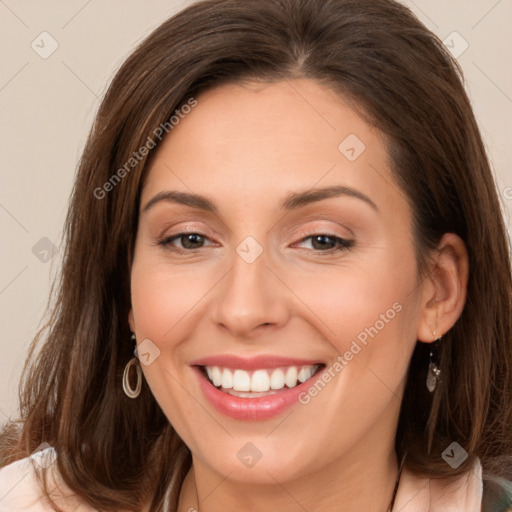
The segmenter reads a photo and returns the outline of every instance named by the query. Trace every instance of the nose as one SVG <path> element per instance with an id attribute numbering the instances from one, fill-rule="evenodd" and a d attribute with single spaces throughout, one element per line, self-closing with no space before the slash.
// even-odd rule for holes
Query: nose
<path id="1" fill-rule="evenodd" d="M 291 305 L 286 288 L 280 280 L 276 278 L 276 271 L 268 267 L 264 253 L 254 261 L 249 264 L 235 252 L 232 268 L 219 285 L 212 310 L 212 319 L 216 325 L 227 331 L 234 337 L 247 340 L 253 339 L 261 329 L 276 329 L 282 327 L 289 319 Z"/>

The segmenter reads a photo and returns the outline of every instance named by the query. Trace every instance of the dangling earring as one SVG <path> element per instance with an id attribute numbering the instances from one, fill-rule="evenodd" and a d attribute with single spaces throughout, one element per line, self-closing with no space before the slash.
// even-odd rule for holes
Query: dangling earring
<path id="1" fill-rule="evenodd" d="M 428 390 L 432 393 L 435 389 L 439 380 L 439 376 L 441 372 L 438 366 L 438 356 L 437 351 L 438 343 L 441 339 L 442 335 L 437 338 L 435 330 L 433 332 L 434 336 L 434 340 L 431 344 L 430 359 L 427 377 L 426 382 L 426 386 Z"/>
<path id="2" fill-rule="evenodd" d="M 138 397 L 140 393 L 142 384 L 142 373 L 140 365 L 136 357 L 134 356 L 130 360 L 125 367 L 123 375 L 122 383 L 123 389 L 126 395 L 130 398 L 134 399 Z M 130 370 L 132 366 L 135 366 L 137 375 L 137 381 L 135 389 L 132 388 L 129 380 Z M 135 334 L 132 334 L 131 340 L 135 341 Z"/>

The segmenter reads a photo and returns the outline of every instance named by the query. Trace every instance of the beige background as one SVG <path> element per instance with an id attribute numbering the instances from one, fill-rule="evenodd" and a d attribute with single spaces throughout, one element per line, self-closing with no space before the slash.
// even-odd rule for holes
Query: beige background
<path id="1" fill-rule="evenodd" d="M 17 384 L 28 346 L 40 323 L 48 296 L 51 278 L 59 271 L 60 251 L 52 257 L 51 244 L 59 244 L 68 199 L 77 162 L 99 101 L 116 69 L 139 41 L 171 14 L 190 2 L 171 0 L 109 0 L 76 0 L 61 2 L 54 0 L 0 0 L 0 38 L 1 42 L 0 107 L 2 118 L 0 138 L 2 150 L 0 200 L 0 423 L 17 412 Z M 405 2 L 427 26 L 456 50 L 467 48 L 458 58 L 465 72 L 468 89 L 495 169 L 508 225 L 512 203 L 512 170 L 510 166 L 512 150 L 512 30 L 512 0 L 416 0 Z M 51 49 L 52 36 L 58 46 L 57 50 L 45 60 L 38 54 Z"/>

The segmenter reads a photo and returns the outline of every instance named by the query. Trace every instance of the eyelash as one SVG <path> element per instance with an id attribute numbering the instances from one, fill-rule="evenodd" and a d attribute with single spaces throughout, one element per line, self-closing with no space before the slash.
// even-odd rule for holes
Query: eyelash
<path id="1" fill-rule="evenodd" d="M 326 237 L 331 239 L 338 244 L 338 247 L 332 248 L 325 250 L 319 250 L 311 249 L 313 252 L 330 254 L 343 251 L 350 249 L 354 246 L 355 242 L 352 240 L 345 239 L 328 233 L 315 233 L 302 237 L 297 243 L 302 243 L 307 240 L 317 237 Z M 163 239 L 158 242 L 158 245 L 180 254 L 189 254 L 204 248 L 202 247 L 191 249 L 183 249 L 171 245 L 173 241 L 188 235 L 197 235 L 204 239 L 209 239 L 207 236 L 195 231 L 189 232 L 182 232 Z"/>

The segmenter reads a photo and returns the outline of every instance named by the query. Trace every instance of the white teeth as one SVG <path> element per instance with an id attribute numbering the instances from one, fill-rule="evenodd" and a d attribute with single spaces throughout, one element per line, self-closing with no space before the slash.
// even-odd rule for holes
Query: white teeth
<path id="1" fill-rule="evenodd" d="M 224 369 L 222 373 L 222 377 L 221 386 L 226 389 L 229 389 L 233 387 L 233 375 L 231 371 L 227 369 Z"/>
<path id="2" fill-rule="evenodd" d="M 276 390 L 281 389 L 284 387 L 285 383 L 285 377 L 284 373 L 281 369 L 277 369 L 272 372 L 272 373 L 270 377 L 270 385 L 271 389 Z"/>
<path id="3" fill-rule="evenodd" d="M 248 392 L 259 393 L 282 389 L 285 385 L 290 389 L 309 379 L 314 375 L 320 365 L 306 365 L 299 367 L 294 366 L 271 369 L 261 369 L 250 372 L 239 369 L 233 370 L 216 366 L 206 366 L 205 369 L 209 379 L 217 387 L 221 387 L 226 390 L 230 389 L 236 392 Z"/>
<path id="4" fill-rule="evenodd" d="M 218 367 L 216 367 L 216 366 L 212 368 L 212 376 L 211 378 L 214 385 L 215 386 L 220 386 L 221 384 L 221 373 Z"/>
<path id="5" fill-rule="evenodd" d="M 310 367 L 302 367 L 299 372 L 298 375 L 298 379 L 301 383 L 304 382 L 310 378 L 313 374 L 314 373 L 312 368 Z"/>
<path id="6" fill-rule="evenodd" d="M 233 376 L 233 389 L 236 391 L 251 391 L 251 378 L 248 372 L 243 370 L 235 370 Z"/>
<path id="7" fill-rule="evenodd" d="M 288 368 L 285 378 L 285 384 L 289 387 L 293 387 L 297 384 L 297 380 L 298 374 L 297 368 L 292 366 Z"/>
<path id="8" fill-rule="evenodd" d="M 251 380 L 251 391 L 260 392 L 268 391 L 270 388 L 270 378 L 266 370 L 258 370 L 253 373 Z"/>

